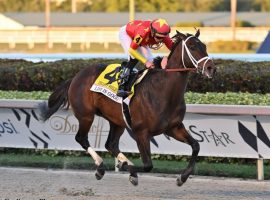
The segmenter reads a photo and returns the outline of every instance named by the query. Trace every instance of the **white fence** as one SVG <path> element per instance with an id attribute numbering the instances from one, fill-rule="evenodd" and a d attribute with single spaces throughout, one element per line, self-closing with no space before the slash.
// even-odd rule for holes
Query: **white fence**
<path id="1" fill-rule="evenodd" d="M 263 179 L 263 159 L 270 159 L 270 107 L 266 106 L 241 106 L 207 105 L 187 105 L 187 112 L 184 123 L 189 132 L 200 144 L 201 148 L 199 156 L 233 157 L 240 158 L 253 158 L 258 160 L 258 179 Z M 31 148 L 73 150 L 82 150 L 81 146 L 74 139 L 78 129 L 78 124 L 76 119 L 70 111 L 61 110 L 55 114 L 45 123 L 41 122 L 38 118 L 38 111 L 36 107 L 40 101 L 4 100 L 0 100 L 0 147 Z M 185 155 L 191 155 L 191 147 L 164 135 L 161 135 L 154 138 L 156 142 L 151 144 L 152 153 L 162 154 Z M 104 147 L 108 134 L 109 128 L 108 122 L 102 118 L 96 117 L 94 122 L 89 132 L 89 140 L 92 147 L 99 151 L 107 151 Z M 119 148 L 124 152 L 138 152 L 136 144 L 131 138 L 126 131 L 121 138 Z"/>
<path id="2" fill-rule="evenodd" d="M 85 27 L 80 28 L 28 28 L 17 30 L 0 30 L 0 43 L 9 44 L 9 48 L 15 48 L 16 44 L 28 44 L 29 48 L 34 48 L 34 45 L 38 43 L 48 44 L 51 49 L 55 43 L 59 43 L 66 44 L 68 49 L 72 43 L 79 43 L 84 45 L 88 48 L 90 48 L 91 43 L 99 43 L 104 44 L 104 48 L 108 48 L 109 43 L 119 43 L 118 35 L 119 27 L 97 27 L 93 28 Z M 201 40 L 207 43 L 214 41 L 221 40 L 227 41 L 232 40 L 233 36 L 233 30 L 229 27 L 201 27 Z M 269 27 L 264 27 L 248 28 L 244 27 L 242 28 L 236 28 L 235 36 L 236 40 L 251 41 L 261 43 L 265 38 L 269 30 Z M 184 33 L 193 33 L 195 32 L 194 28 L 179 27 L 178 30 Z M 171 34 L 171 35 L 175 34 L 175 28 L 173 28 Z"/>

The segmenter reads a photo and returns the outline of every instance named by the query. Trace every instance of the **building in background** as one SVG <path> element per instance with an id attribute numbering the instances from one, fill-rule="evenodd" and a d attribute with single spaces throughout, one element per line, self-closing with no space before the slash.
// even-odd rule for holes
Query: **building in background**
<path id="1" fill-rule="evenodd" d="M 98 13 L 85 12 L 79 13 L 72 13 L 58 12 L 56 13 L 50 13 L 50 25 L 53 27 L 114 27 L 120 27 L 125 24 L 129 21 L 129 13 L 106 13 L 102 12 Z M 230 27 L 230 12 L 211 12 L 197 13 L 192 12 L 170 13 L 164 13 L 136 13 L 136 19 L 141 19 L 145 20 L 150 19 L 155 19 L 157 16 L 161 18 L 165 18 L 171 26 L 176 26 L 198 24 L 207 27 Z M 5 13 L 1 14 L 6 18 L 0 18 L 0 23 L 4 22 L 8 23 L 12 21 L 20 24 L 23 26 L 30 26 L 45 27 L 45 13 L 29 12 L 31 13 Z M 269 17 L 269 12 L 241 12 L 237 14 L 237 20 L 247 22 L 251 25 L 256 26 L 270 26 Z"/>
<path id="2" fill-rule="evenodd" d="M 0 14 L 0 29 L 10 29 L 8 30 L 12 29 L 14 30 L 23 29 L 24 27 L 23 23 L 16 21 L 16 20 L 2 14 Z"/>

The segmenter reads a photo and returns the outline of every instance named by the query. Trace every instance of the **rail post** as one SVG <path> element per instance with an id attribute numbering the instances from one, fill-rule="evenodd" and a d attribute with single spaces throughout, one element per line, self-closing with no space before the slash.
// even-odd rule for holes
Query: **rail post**
<path id="1" fill-rule="evenodd" d="M 118 159 L 116 157 L 115 159 L 115 172 L 119 172 L 119 168 L 117 167 L 118 163 Z"/>
<path id="2" fill-rule="evenodd" d="M 257 159 L 257 180 L 260 181 L 264 180 L 264 165 L 263 160 L 264 159 L 261 158 Z"/>

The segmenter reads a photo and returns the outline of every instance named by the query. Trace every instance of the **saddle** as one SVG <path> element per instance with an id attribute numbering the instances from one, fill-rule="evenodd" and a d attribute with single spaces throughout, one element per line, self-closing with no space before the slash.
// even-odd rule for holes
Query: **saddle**
<path id="1" fill-rule="evenodd" d="M 103 72 L 99 75 L 90 89 L 92 91 L 101 93 L 113 100 L 119 103 L 122 103 L 122 97 L 118 97 L 116 94 L 118 90 L 120 79 L 121 70 L 122 70 L 121 64 L 111 64 L 107 66 L 106 67 Z M 131 91 L 132 93 L 126 98 L 131 99 L 134 94 L 134 86 L 140 83 L 141 81 L 145 76 L 148 71 L 149 70 L 138 70 L 137 68 L 133 68 L 135 69 L 130 73 L 130 82 L 129 86 L 131 87 Z"/>
<path id="2" fill-rule="evenodd" d="M 129 105 L 130 101 L 135 94 L 135 86 L 140 83 L 143 78 L 144 78 L 148 71 L 148 69 L 140 70 L 136 68 L 134 68 L 132 72 L 130 74 L 130 80 L 129 87 L 131 87 L 131 93 L 128 97 L 124 98 L 117 96 L 116 94 L 118 90 L 120 79 L 120 74 L 122 73 L 122 69 L 121 64 L 111 64 L 107 66 L 106 67 L 102 73 L 98 76 L 94 83 L 91 87 L 90 90 L 96 92 L 101 93 L 109 98 L 114 101 L 121 104 L 122 106 L 122 110 L 124 118 L 128 127 L 130 128 L 131 123 L 131 119 L 129 109 Z"/>

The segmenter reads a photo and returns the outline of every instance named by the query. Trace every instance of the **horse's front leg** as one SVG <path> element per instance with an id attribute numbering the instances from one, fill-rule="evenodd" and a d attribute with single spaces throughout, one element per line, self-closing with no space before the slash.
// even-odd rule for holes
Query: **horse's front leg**
<path id="1" fill-rule="evenodd" d="M 133 185 L 137 185 L 138 183 L 137 171 L 143 171 L 148 172 L 152 170 L 153 166 L 151 158 L 150 141 L 149 137 L 148 137 L 147 133 L 140 132 L 140 134 L 137 133 L 136 135 L 137 137 L 135 138 L 137 143 L 137 144 L 140 154 L 143 163 L 143 167 L 139 166 L 134 166 L 133 164 L 129 164 L 128 162 L 121 167 L 125 169 L 125 170 L 130 171 L 130 181 Z M 126 158 L 124 157 L 120 159 L 119 160 L 123 159 L 122 160 L 124 161 Z"/>
<path id="2" fill-rule="evenodd" d="M 152 170 L 153 166 L 151 158 L 150 140 L 149 136 L 147 132 L 143 133 L 145 134 L 141 133 L 136 135 L 139 135 L 136 140 L 137 140 L 137 144 L 141 157 L 144 167 L 143 165 L 143 171 L 148 172 L 150 172 Z M 137 169 L 140 170 L 140 168 Z"/>
<path id="3" fill-rule="evenodd" d="M 199 143 L 188 133 L 183 124 L 182 122 L 179 126 L 173 128 L 169 131 L 166 134 L 174 138 L 179 141 L 189 144 L 192 148 L 192 156 L 187 167 L 183 172 L 183 173 L 178 176 L 177 181 L 177 185 L 180 186 L 184 184 L 188 178 L 191 173 L 193 172 L 196 160 L 197 159 L 200 148 Z"/>

